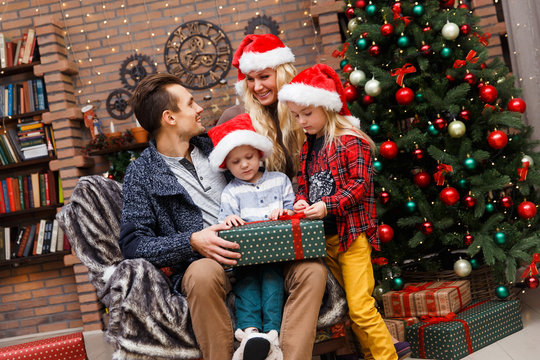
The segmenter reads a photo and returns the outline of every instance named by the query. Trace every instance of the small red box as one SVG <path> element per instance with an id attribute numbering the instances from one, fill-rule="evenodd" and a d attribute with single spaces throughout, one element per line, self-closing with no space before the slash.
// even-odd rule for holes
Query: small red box
<path id="1" fill-rule="evenodd" d="M 87 359 L 82 331 L 68 335 L 51 338 L 0 348 L 0 360 L 17 359 L 37 360 L 54 359 L 84 360 Z"/>

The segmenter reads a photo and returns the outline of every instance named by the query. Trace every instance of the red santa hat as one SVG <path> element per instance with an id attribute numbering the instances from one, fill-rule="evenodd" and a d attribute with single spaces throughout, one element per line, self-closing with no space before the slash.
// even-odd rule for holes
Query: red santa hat
<path id="1" fill-rule="evenodd" d="M 282 64 L 294 62 L 295 58 L 290 48 L 286 47 L 278 37 L 272 34 L 248 34 L 242 41 L 235 53 L 233 58 L 232 65 L 238 69 L 238 82 L 242 81 L 247 73 L 254 71 L 260 71 L 269 68 L 274 68 Z M 239 86 L 237 85 L 237 91 Z"/>
<path id="2" fill-rule="evenodd" d="M 278 93 L 278 98 L 280 102 L 291 102 L 306 106 L 320 106 L 328 110 L 334 111 L 347 118 L 353 126 L 360 127 L 360 120 L 351 115 L 347 105 L 343 87 L 340 79 L 338 75 L 330 66 L 323 64 L 318 64 L 304 70 L 294 77 L 290 83 L 283 86 Z"/>
<path id="3" fill-rule="evenodd" d="M 263 160 L 269 156 L 273 149 L 273 144 L 270 139 L 257 133 L 254 128 L 250 116 L 245 113 L 236 116 L 222 124 L 216 126 L 209 130 L 208 134 L 212 141 L 214 148 L 209 157 L 210 166 L 215 170 L 224 170 L 225 166 L 224 161 L 230 151 L 236 147 L 244 145 L 249 145 L 259 150 L 262 153 L 261 160 Z"/>

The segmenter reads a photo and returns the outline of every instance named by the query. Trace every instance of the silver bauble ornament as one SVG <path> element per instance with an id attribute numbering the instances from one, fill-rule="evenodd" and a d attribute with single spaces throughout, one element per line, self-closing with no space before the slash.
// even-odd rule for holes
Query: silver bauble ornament
<path id="1" fill-rule="evenodd" d="M 383 286 L 382 285 L 378 285 L 374 287 L 373 294 L 372 294 L 375 299 L 379 302 L 382 302 L 383 300 L 382 295 L 386 292 Z"/>
<path id="2" fill-rule="evenodd" d="M 448 127 L 448 131 L 449 135 L 453 138 L 458 138 L 462 137 L 465 133 L 466 131 L 466 127 L 465 125 L 462 121 L 456 120 L 449 123 Z"/>
<path id="3" fill-rule="evenodd" d="M 366 77 L 365 73 L 361 70 L 355 69 L 357 70 L 352 71 L 349 76 L 349 80 L 352 85 L 357 86 L 361 83 L 365 81 Z"/>
<path id="4" fill-rule="evenodd" d="M 529 163 L 529 167 L 532 167 L 534 164 L 534 160 L 532 159 L 533 158 L 527 155 L 524 155 L 521 160 L 522 164 L 525 165 L 524 163 L 527 162 Z"/>
<path id="5" fill-rule="evenodd" d="M 463 277 L 469 276 L 472 270 L 472 266 L 470 262 L 466 260 L 462 259 L 458 260 L 454 263 L 454 271 L 458 276 Z"/>
<path id="6" fill-rule="evenodd" d="M 447 22 L 443 27 L 441 31 L 443 37 L 447 40 L 454 40 L 459 36 L 460 30 L 458 26 L 454 23 L 447 21 Z"/>
<path id="7" fill-rule="evenodd" d="M 374 97 L 379 95 L 381 91 L 380 82 L 373 78 L 372 79 L 366 82 L 364 89 L 367 95 Z"/>
<path id="8" fill-rule="evenodd" d="M 356 18 L 352 18 L 354 19 L 349 20 L 348 25 L 348 29 L 351 33 L 354 32 L 354 31 L 358 25 L 358 20 L 357 22 Z"/>

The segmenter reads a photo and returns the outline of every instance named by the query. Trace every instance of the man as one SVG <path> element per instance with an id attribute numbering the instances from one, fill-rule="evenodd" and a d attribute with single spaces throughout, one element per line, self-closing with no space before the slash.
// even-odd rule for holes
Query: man
<path id="1" fill-rule="evenodd" d="M 230 360 L 233 353 L 233 326 L 224 300 L 232 287 L 222 265 L 235 265 L 240 255 L 232 250 L 238 249 L 239 245 L 220 238 L 216 232 L 230 228 L 223 224 L 217 224 L 221 193 L 226 184 L 226 180 L 222 173 L 212 171 L 207 159 L 213 147 L 201 123 L 202 108 L 195 102 L 192 96 L 181 84 L 179 78 L 169 74 L 152 74 L 143 79 L 134 91 L 131 104 L 138 121 L 154 138 L 138 159 L 131 163 L 126 172 L 123 188 L 123 198 L 122 225 L 119 243 L 125 258 L 144 258 L 159 268 L 167 267 L 172 270 L 173 290 L 180 290 L 188 301 L 194 333 L 205 360 Z M 287 264 L 284 271 L 287 299 L 284 309 L 281 343 L 285 360 L 311 360 L 311 351 L 315 336 L 316 321 L 326 282 L 326 269 L 319 261 L 300 261 Z"/>

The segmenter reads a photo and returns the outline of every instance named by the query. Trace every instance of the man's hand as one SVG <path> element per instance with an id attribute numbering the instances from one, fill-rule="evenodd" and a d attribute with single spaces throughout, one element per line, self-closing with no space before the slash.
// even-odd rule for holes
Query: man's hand
<path id="1" fill-rule="evenodd" d="M 304 211 L 306 218 L 311 219 L 323 219 L 327 214 L 327 210 L 325 202 L 321 201 L 319 201 L 310 206 L 306 209 Z"/>
<path id="2" fill-rule="evenodd" d="M 235 260 L 240 258 L 240 254 L 229 250 L 230 249 L 239 249 L 239 244 L 222 239 L 217 234 L 218 231 L 231 229 L 226 224 L 222 223 L 222 224 L 213 225 L 198 232 L 193 233 L 191 236 L 190 242 L 193 249 L 205 257 L 212 259 L 224 265 L 236 265 L 237 261 Z"/>
<path id="3" fill-rule="evenodd" d="M 245 221 L 239 216 L 234 214 L 228 216 L 224 219 L 224 223 L 229 227 L 234 226 L 244 225 L 245 223 Z"/>
<path id="4" fill-rule="evenodd" d="M 276 220 L 281 216 L 285 214 L 290 215 L 294 215 L 294 212 L 290 210 L 284 209 L 274 209 L 269 216 L 269 219 L 272 220 Z"/>
<path id="5" fill-rule="evenodd" d="M 300 200 L 293 204 L 293 210 L 298 213 L 303 213 L 309 206 L 309 204 L 304 200 Z"/>

